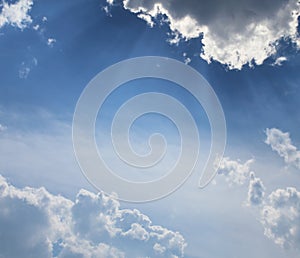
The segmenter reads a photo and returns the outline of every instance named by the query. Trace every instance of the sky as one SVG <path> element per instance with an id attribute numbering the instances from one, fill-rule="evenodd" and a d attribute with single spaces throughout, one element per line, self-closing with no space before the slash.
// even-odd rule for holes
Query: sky
<path id="1" fill-rule="evenodd" d="M 295 0 L 232 1 L 176 0 L 168 1 L 104 0 L 44 1 L 28 0 L 3 0 L 0 7 L 0 257 L 190 257 L 205 258 L 228 257 L 289 258 L 300 257 L 300 101 L 300 56 L 300 2 Z M 144 56 L 159 56 L 174 59 L 201 74 L 215 92 L 224 113 L 227 135 L 224 156 L 220 158 L 217 175 L 207 187 L 200 189 L 197 184 L 212 142 L 210 118 L 203 106 L 195 97 L 175 83 L 157 78 L 144 78 L 124 83 L 108 97 L 98 114 L 95 123 L 95 139 L 98 150 L 116 174 L 127 179 L 147 182 L 164 176 L 177 161 L 180 154 L 180 129 L 175 122 L 161 115 L 150 113 L 137 119 L 128 132 L 120 133 L 118 143 L 126 143 L 127 136 L 134 151 L 144 156 L 151 151 L 148 140 L 153 132 L 164 135 L 167 148 L 163 161 L 146 173 L 121 161 L 115 154 L 111 139 L 111 125 L 118 109 L 132 97 L 151 92 L 159 92 L 177 99 L 190 113 L 195 121 L 200 140 L 199 159 L 190 177 L 173 193 L 154 201 L 139 203 L 122 201 L 95 188 L 81 171 L 73 149 L 72 134 L 73 115 L 80 96 L 90 81 L 101 71 L 121 61 Z M 159 144 L 151 146 L 156 150 L 164 148 Z M 145 107 L 147 102 L 140 104 L 138 111 Z M 192 161 L 186 160 L 187 168 Z"/>

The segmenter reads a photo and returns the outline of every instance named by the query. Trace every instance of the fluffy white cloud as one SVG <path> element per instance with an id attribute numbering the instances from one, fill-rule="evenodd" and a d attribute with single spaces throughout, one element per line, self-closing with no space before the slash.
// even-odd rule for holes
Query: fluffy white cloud
<path id="1" fill-rule="evenodd" d="M 300 193 L 294 188 L 291 187 L 286 189 L 278 189 L 270 194 L 267 201 L 267 205 L 263 206 L 261 217 L 261 221 L 264 227 L 264 232 L 267 237 L 271 239 L 277 244 L 281 245 L 283 247 L 288 248 L 292 247 L 298 249 L 300 248 Z"/>
<path id="2" fill-rule="evenodd" d="M 297 0 L 289 0 L 285 1 L 281 0 L 252 1 L 248 0 L 244 1 L 229 1 L 215 0 L 211 1 L 197 0 L 188 0 L 184 1 L 178 0 L 169 1 L 165 0 L 151 0 L 147 1 L 129 0 L 123 0 L 124 8 L 138 15 L 140 18 L 149 20 L 149 14 L 154 21 L 161 14 L 166 15 L 168 23 L 175 39 L 170 42 L 177 43 L 180 38 L 188 40 L 202 36 L 203 52 L 200 56 L 208 62 L 215 60 L 226 65 L 231 69 L 241 69 L 243 65 L 248 64 L 252 66 L 254 62 L 258 65 L 262 64 L 265 59 L 275 54 L 278 40 L 289 38 L 300 47 L 300 41 L 297 34 L 298 17 L 300 8 Z M 113 0 L 107 0 L 108 4 L 112 4 Z"/>
<path id="3" fill-rule="evenodd" d="M 250 166 L 254 161 L 255 160 L 251 159 L 243 163 L 239 160 L 235 161 L 236 160 L 232 160 L 228 157 L 225 157 L 221 160 L 219 168 L 218 173 L 225 176 L 225 180 L 230 184 L 228 185 L 242 185 L 249 179 L 250 171 L 251 173 Z"/>
<path id="4" fill-rule="evenodd" d="M 297 148 L 297 147 L 293 145 L 290 136 L 291 135 L 287 132 L 285 133 L 280 130 L 275 128 L 271 128 L 271 129 L 267 128 L 266 131 L 267 139 L 266 137 L 265 143 L 271 146 L 272 150 L 277 152 L 278 153 L 280 157 L 284 158 L 284 160 L 286 164 L 295 166 L 296 168 L 300 169 L 300 152 Z"/>
<path id="5" fill-rule="evenodd" d="M 261 179 L 257 177 L 253 171 L 251 171 L 250 166 L 255 160 L 251 159 L 243 163 L 239 160 L 232 160 L 228 157 L 224 157 L 220 162 L 220 166 L 218 172 L 219 175 L 223 175 L 230 186 L 237 185 L 243 185 L 249 181 L 247 203 L 247 205 L 252 206 L 260 205 L 264 202 L 265 188 L 263 183 Z"/>
<path id="6" fill-rule="evenodd" d="M 247 200 L 249 205 L 255 205 L 253 206 L 260 205 L 264 202 L 265 191 L 265 188 L 263 183 L 261 179 L 255 176 L 254 172 L 251 172 L 250 175 L 250 180 L 248 192 L 248 200 Z"/>
<path id="7" fill-rule="evenodd" d="M 283 189 L 278 189 L 274 191 L 268 196 L 266 196 L 266 189 L 261 179 L 256 176 L 254 172 L 250 170 L 250 164 L 254 161 L 251 159 L 244 163 L 237 161 L 231 160 L 228 158 L 223 158 L 218 174 L 224 175 L 229 184 L 242 185 L 247 181 L 249 181 L 248 190 L 248 194 L 246 203 L 248 207 L 256 207 L 255 212 L 258 220 L 263 227 L 265 236 L 284 248 L 292 248 L 298 251 L 300 248 L 300 192 L 295 189 L 297 188 L 290 187 Z M 288 133 L 284 133 L 277 129 L 266 129 L 267 137 L 266 143 L 271 145 L 274 150 L 278 152 L 281 156 L 285 158 L 286 162 L 295 162 L 295 158 L 290 158 L 295 156 L 296 148 L 292 144 Z"/>
<path id="8" fill-rule="evenodd" d="M 32 19 L 29 13 L 31 9 L 33 4 L 33 0 L 20 0 L 18 1 L 10 4 L 9 2 L 3 1 L 0 5 L 1 6 L 2 4 L 2 10 L 0 14 L 0 28 L 4 26 L 5 25 L 9 25 L 23 29 L 27 27 L 32 21 Z"/>
<path id="9" fill-rule="evenodd" d="M 120 209 L 120 203 L 114 199 L 101 193 L 96 195 L 83 189 L 79 192 L 74 202 L 61 196 L 52 195 L 43 188 L 38 189 L 27 187 L 22 190 L 8 184 L 4 177 L 0 177 L 0 225 L 1 229 L 0 240 L 0 257 L 85 257 L 139 257 L 143 256 L 158 257 L 183 257 L 186 244 L 182 235 L 162 227 L 153 225 L 150 219 L 138 210 Z"/>

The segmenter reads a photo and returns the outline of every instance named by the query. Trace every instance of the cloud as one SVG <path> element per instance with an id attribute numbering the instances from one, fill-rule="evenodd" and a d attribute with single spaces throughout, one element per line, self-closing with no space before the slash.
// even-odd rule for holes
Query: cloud
<path id="1" fill-rule="evenodd" d="M 31 70 L 31 68 L 25 65 L 24 61 L 21 65 L 21 68 L 19 70 L 19 78 L 22 79 L 26 79 L 28 76 Z"/>
<path id="2" fill-rule="evenodd" d="M 0 132 L 2 132 L 6 130 L 7 128 L 7 127 L 1 124 L 0 125 Z"/>
<path id="3" fill-rule="evenodd" d="M 279 57 L 275 60 L 275 61 L 273 65 L 276 65 L 280 66 L 289 59 L 285 58 L 287 57 L 281 56 Z"/>
<path id="4" fill-rule="evenodd" d="M 147 14 L 141 13 L 137 15 L 137 17 L 142 19 L 145 20 L 150 27 L 153 27 L 155 24 L 152 19 L 152 16 Z"/>
<path id="5" fill-rule="evenodd" d="M 254 172 L 251 172 L 250 175 L 250 181 L 248 191 L 248 197 L 247 202 L 248 200 L 248 205 L 254 205 L 252 206 L 260 205 L 264 202 L 265 190 L 264 184 L 263 183 L 261 179 L 255 176 Z"/>
<path id="6" fill-rule="evenodd" d="M 183 53 L 184 61 L 185 64 L 187 65 L 192 61 L 190 57 L 187 56 L 187 53 Z"/>
<path id="7" fill-rule="evenodd" d="M 92 189 L 81 172 L 75 157 L 72 144 L 72 139 L 71 114 L 57 115 L 40 108 L 33 108 L 29 110 L 26 106 L 11 109 L 0 105 L 0 123 L 9 129 L 0 134 L 0 173 L 4 176 L 9 177 L 12 181 L 24 186 L 29 185 L 34 186 L 38 186 L 42 185 L 52 192 L 58 192 L 63 193 L 68 196 L 74 196 L 80 188 Z"/>
<path id="8" fill-rule="evenodd" d="M 53 46 L 56 42 L 56 39 L 52 38 L 48 38 L 47 43 L 48 46 L 53 47 Z"/>
<path id="9" fill-rule="evenodd" d="M 260 205 L 264 202 L 265 190 L 264 184 L 260 178 L 256 177 L 255 172 L 251 171 L 250 166 L 254 161 L 254 159 L 250 159 L 243 163 L 239 160 L 232 160 L 228 157 L 224 157 L 221 162 L 219 167 L 218 174 L 225 176 L 226 183 L 227 181 L 230 186 L 237 185 L 241 186 L 248 182 L 249 182 L 248 187 L 247 206 L 255 206 Z"/>
<path id="10" fill-rule="evenodd" d="M 19 70 L 19 78 L 22 79 L 27 79 L 27 78 L 33 67 L 37 66 L 38 62 L 39 61 L 35 58 L 34 58 L 30 59 L 31 60 L 24 62 L 26 61 L 22 62 L 22 63 Z"/>
<path id="11" fill-rule="evenodd" d="M 120 203 L 116 200 L 101 193 L 97 194 L 82 190 L 77 194 L 75 202 L 58 195 L 53 195 L 43 188 L 38 189 L 27 187 L 20 189 L 8 184 L 5 178 L 0 175 L 0 225 L 1 229 L 0 240 L 0 257 L 87 257 L 139 257 L 143 256 L 158 257 L 183 257 L 186 244 L 184 239 L 180 233 L 169 230 L 161 226 L 153 225 L 150 218 L 135 209 L 120 209 Z"/>
<path id="12" fill-rule="evenodd" d="M 221 162 L 218 170 L 218 174 L 223 175 L 224 175 L 226 179 L 225 179 L 229 184 L 230 186 L 235 185 L 242 185 L 249 179 L 250 171 L 251 173 L 250 166 L 254 161 L 255 160 L 251 159 L 243 163 L 239 160 L 235 161 L 236 160 L 232 160 L 228 157 L 224 157 Z"/>
<path id="13" fill-rule="evenodd" d="M 295 166 L 296 168 L 300 169 L 300 152 L 297 148 L 297 147 L 293 145 L 290 136 L 291 135 L 287 132 L 285 133 L 280 130 L 275 128 L 271 128 L 271 129 L 267 128 L 266 133 L 267 137 L 265 141 L 266 144 L 271 146 L 272 150 L 278 153 L 280 157 L 282 157 L 284 160 L 286 164 Z"/>
<path id="14" fill-rule="evenodd" d="M 113 5 L 114 1 L 115 0 L 107 0 L 107 2 L 109 5 Z"/>
<path id="15" fill-rule="evenodd" d="M 286 249 L 291 248 L 296 250 L 300 250 L 300 193 L 295 187 L 288 187 L 285 189 L 276 189 L 267 196 L 266 195 L 266 189 L 262 180 L 256 176 L 254 172 L 250 170 L 250 165 L 254 162 L 253 158 L 243 163 L 238 160 L 237 161 L 231 160 L 226 156 L 221 162 L 221 165 L 218 173 L 226 177 L 226 181 L 231 185 L 244 185 L 246 181 L 249 181 L 248 188 L 248 192 L 246 206 L 250 208 L 255 208 L 255 213 L 264 230 L 264 235 L 275 243 Z M 288 162 L 292 160 L 294 162 L 295 159 L 291 158 L 291 151 L 294 158 L 296 149 L 292 144 L 288 133 L 284 133 L 277 129 L 266 129 L 267 137 L 266 143 L 271 145 L 273 149 L 279 153 Z"/>
<path id="16" fill-rule="evenodd" d="M 1 5 L 0 3 L 0 8 L 2 4 L 2 10 L 0 14 L 0 28 L 6 25 L 10 25 L 18 28 L 23 30 L 24 29 L 28 27 L 28 25 L 32 23 L 32 19 L 29 13 L 31 9 L 33 4 L 33 0 L 20 0 L 12 4 L 11 2 L 11 4 L 5 1 L 3 1 Z"/>
<path id="17" fill-rule="evenodd" d="M 289 39 L 300 48 L 300 41 L 298 37 L 297 30 L 299 11 L 299 2 L 295 0 L 291 0 L 287 1 L 279 0 L 252 1 L 248 0 L 242 1 L 229 1 L 215 0 L 211 1 L 197 0 L 185 0 L 187 1 L 175 0 L 171 1 L 163 0 L 159 1 L 155 0 L 146 1 L 128 0 L 123 0 L 124 8 L 129 11 L 136 14 L 142 19 L 149 19 L 149 14 L 153 21 L 162 15 L 167 16 L 167 21 L 174 37 L 173 43 L 177 43 L 181 39 L 187 40 L 200 37 L 203 45 L 203 51 L 200 56 L 209 63 L 214 60 L 226 65 L 231 69 L 241 69 L 243 65 L 247 64 L 252 67 L 253 63 L 260 65 L 269 57 L 276 54 L 276 48 L 280 39 Z M 114 4 L 112 0 L 106 1 L 110 4 Z"/>
<path id="18" fill-rule="evenodd" d="M 300 245 L 300 193 L 295 188 L 289 187 L 285 189 L 278 189 L 270 194 L 267 201 L 267 205 L 263 207 L 261 215 L 261 222 L 264 227 L 264 233 L 267 237 L 271 239 L 277 244 L 283 247 L 288 248 L 294 248 L 299 249 Z"/>
<path id="19" fill-rule="evenodd" d="M 254 206 L 262 204 L 264 202 L 265 190 L 264 184 L 260 178 L 256 177 L 255 172 L 251 171 L 250 166 L 255 160 L 251 159 L 243 163 L 239 160 L 232 160 L 228 157 L 224 157 L 220 163 L 218 174 L 225 176 L 225 180 L 228 182 L 229 186 L 238 185 L 243 185 L 249 181 L 248 189 L 247 206 Z"/>

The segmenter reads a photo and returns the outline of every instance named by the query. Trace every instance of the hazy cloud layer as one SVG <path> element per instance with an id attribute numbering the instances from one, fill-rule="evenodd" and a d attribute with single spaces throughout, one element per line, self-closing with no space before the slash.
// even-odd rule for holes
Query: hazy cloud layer
<path id="1" fill-rule="evenodd" d="M 248 64 L 251 66 L 254 62 L 259 65 L 266 59 L 276 53 L 277 40 L 284 38 L 289 38 L 300 47 L 300 41 L 297 34 L 297 18 L 299 15 L 299 2 L 295 0 L 284 1 L 284 0 L 227 1 L 217 0 L 210 1 L 198 0 L 174 0 L 170 1 L 164 0 L 159 1 L 155 0 L 144 1 L 132 0 L 123 0 L 124 8 L 136 14 L 139 18 L 144 19 L 151 27 L 156 22 L 159 14 L 167 16 L 169 25 L 173 35 L 171 42 L 176 43 L 181 39 L 186 39 L 197 38 L 202 35 L 203 52 L 200 56 L 208 62 L 215 60 L 231 68 L 241 69 L 243 65 Z M 107 3 L 112 4 L 112 0 Z"/>
<path id="2" fill-rule="evenodd" d="M 0 132 L 2 132 L 6 130 L 7 128 L 7 127 L 1 124 L 0 125 Z"/>
<path id="3" fill-rule="evenodd" d="M 52 195 L 43 188 L 37 189 L 27 187 L 23 189 L 19 189 L 7 183 L 6 179 L 0 176 L 0 257 L 75 257 L 142 257 L 146 256 L 155 257 L 183 257 L 186 244 L 181 234 L 156 225 L 152 225 L 152 221 L 138 210 L 120 209 L 120 203 L 114 199 L 101 193 L 96 195 L 83 189 L 79 192 L 74 202 L 61 196 Z"/>

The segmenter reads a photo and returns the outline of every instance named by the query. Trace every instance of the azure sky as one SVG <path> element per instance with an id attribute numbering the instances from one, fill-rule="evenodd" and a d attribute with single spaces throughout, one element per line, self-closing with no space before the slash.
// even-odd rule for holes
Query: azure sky
<path id="1" fill-rule="evenodd" d="M 300 256 L 300 95 L 299 20 L 300 4 L 297 0 L 235 1 L 174 0 L 170 1 L 96 0 L 53 1 L 49 0 L 3 0 L 0 7 L 0 257 L 72 257 L 195 257 L 200 258 L 233 257 L 290 258 Z M 141 56 L 161 56 L 175 59 L 193 68 L 205 78 L 214 90 L 223 108 L 227 129 L 227 145 L 217 175 L 210 185 L 200 190 L 197 185 L 205 155 L 209 154 L 211 135 L 209 119 L 202 106 L 187 92 L 179 86 L 163 80 L 147 78 L 126 83 L 113 93 L 100 112 L 96 122 L 96 140 L 106 159 L 111 161 L 118 175 L 129 178 L 136 177 L 140 171 L 129 167 L 124 169 L 121 162 L 111 156 L 110 127 L 114 114 L 125 101 L 138 94 L 159 91 L 175 98 L 187 107 L 195 119 L 200 135 L 200 160 L 192 176 L 174 193 L 157 201 L 139 204 L 117 201 L 94 188 L 83 175 L 75 158 L 72 141 L 72 120 L 76 104 L 82 92 L 91 79 L 104 69 L 120 61 Z M 174 123 L 162 116 L 152 114 L 135 121 L 130 136 L 134 149 L 142 154 L 149 152 L 148 137 L 154 132 L 165 134 L 169 149 L 166 161 L 151 174 L 140 176 L 144 180 L 163 175 L 180 153 L 179 133 Z"/>

